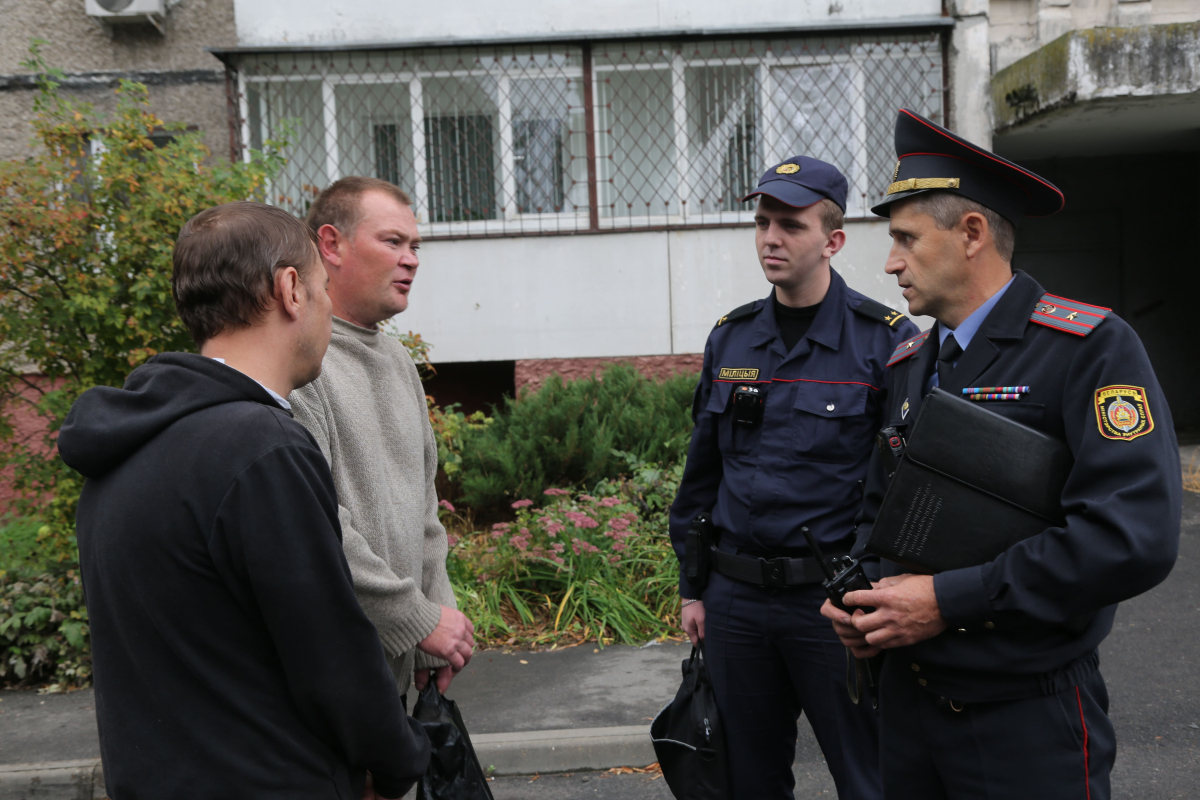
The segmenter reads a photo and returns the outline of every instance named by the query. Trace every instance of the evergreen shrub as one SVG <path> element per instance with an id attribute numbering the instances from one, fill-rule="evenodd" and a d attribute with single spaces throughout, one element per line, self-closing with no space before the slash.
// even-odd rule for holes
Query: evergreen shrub
<path id="1" fill-rule="evenodd" d="M 555 374 L 537 391 L 523 393 L 517 400 L 508 399 L 495 412 L 492 423 L 471 432 L 464 442 L 458 482 L 458 500 L 478 511 L 504 510 L 516 498 L 543 497 L 545 487 L 590 486 L 601 480 L 616 478 L 626 468 L 628 456 L 642 462 L 672 463 L 685 448 L 692 429 L 691 404 L 697 377 L 693 374 L 676 375 L 662 382 L 647 378 L 628 365 L 614 365 L 601 375 L 566 383 Z"/>

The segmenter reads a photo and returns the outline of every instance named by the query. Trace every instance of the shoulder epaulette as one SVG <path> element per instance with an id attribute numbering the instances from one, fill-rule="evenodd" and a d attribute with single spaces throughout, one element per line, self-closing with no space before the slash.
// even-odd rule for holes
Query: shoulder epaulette
<path id="1" fill-rule="evenodd" d="M 755 301 L 738 307 L 721 317 L 713 328 L 719 327 L 726 323 L 734 321 L 738 319 L 750 316 L 762 309 L 755 307 L 759 304 Z"/>
<path id="2" fill-rule="evenodd" d="M 885 366 L 890 367 L 899 362 L 915 354 L 925 342 L 931 331 L 926 331 L 901 343 L 896 348 Z"/>
<path id="3" fill-rule="evenodd" d="M 1086 336 L 1102 323 L 1112 313 L 1111 309 L 1071 300 L 1047 293 L 1037 303 L 1030 318 L 1031 322 L 1080 336 Z"/>
<path id="4" fill-rule="evenodd" d="M 870 298 L 864 298 L 855 309 L 858 313 L 875 320 L 882 322 L 890 327 L 894 327 L 899 323 L 907 318 L 904 314 Z"/>

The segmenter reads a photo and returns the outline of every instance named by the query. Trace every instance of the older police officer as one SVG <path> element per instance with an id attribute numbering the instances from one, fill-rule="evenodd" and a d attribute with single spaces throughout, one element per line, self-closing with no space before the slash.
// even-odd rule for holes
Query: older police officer
<path id="1" fill-rule="evenodd" d="M 1138 335 L 1109 310 L 1049 294 L 1029 275 L 1011 268 L 1015 224 L 1023 217 L 1051 215 L 1063 207 L 1062 192 L 1043 179 L 902 108 L 894 133 L 899 160 L 885 201 L 873 210 L 889 218 L 893 244 L 886 270 L 896 276 L 913 311 L 937 318 L 935 329 L 897 347 L 889 380 L 885 423 L 901 432 L 912 423 L 932 386 L 981 401 L 993 411 L 1065 441 L 1075 459 L 1060 498 L 1065 522 L 1013 545 L 988 564 L 916 576 L 885 560 L 877 589 L 846 594 L 845 603 L 878 609 L 852 618 L 828 605 L 823 608 L 848 646 L 864 657 L 886 648 L 880 698 L 882 775 L 888 800 L 955 798 L 1107 799 L 1116 746 L 1096 649 L 1112 627 L 1116 604 L 1154 586 L 1166 577 L 1177 554 L 1181 512 L 1181 471 L 1170 411 Z M 882 451 L 873 459 L 860 542 L 866 542 L 886 485 Z"/>
<path id="2" fill-rule="evenodd" d="M 828 555 L 849 552 L 873 438 L 882 421 L 884 364 L 898 345 L 918 332 L 908 318 L 849 288 L 829 263 L 846 242 L 842 225 L 848 182 L 835 166 L 798 155 L 769 169 L 746 200 L 758 196 L 756 246 L 765 277 L 775 286 L 768 297 L 733 310 L 718 321 L 706 344 L 703 370 L 693 405 L 695 426 L 683 479 L 671 512 L 671 537 L 682 561 L 688 526 L 699 512 L 710 512 L 720 538 L 711 581 L 703 592 L 682 578 L 683 626 L 693 641 L 703 639 L 727 739 L 736 798 L 791 798 L 798 716 L 805 712 L 824 753 L 841 798 L 879 798 L 876 720 L 869 703 L 852 704 L 846 688 L 847 654 L 818 612 L 824 597 L 820 570 L 800 531 L 807 525 Z"/>

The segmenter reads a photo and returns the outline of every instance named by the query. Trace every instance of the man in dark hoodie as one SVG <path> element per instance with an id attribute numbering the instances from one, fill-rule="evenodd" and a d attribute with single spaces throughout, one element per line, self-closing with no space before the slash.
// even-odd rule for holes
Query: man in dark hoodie
<path id="1" fill-rule="evenodd" d="M 179 314 L 200 348 L 200 355 L 166 352 L 132 372 L 123 388 L 97 387 L 78 398 L 57 442 L 64 461 L 87 477 L 77 513 L 77 534 L 92 637 L 97 715 L 109 798 L 398 798 L 408 790 L 427 765 L 430 745 L 419 725 L 405 714 L 376 631 L 358 605 L 342 548 L 335 490 L 327 463 L 311 435 L 293 419 L 284 397 L 317 376 L 331 334 L 331 310 L 323 268 L 307 227 L 283 210 L 243 201 L 203 211 L 183 227 L 174 254 L 173 290 Z"/>

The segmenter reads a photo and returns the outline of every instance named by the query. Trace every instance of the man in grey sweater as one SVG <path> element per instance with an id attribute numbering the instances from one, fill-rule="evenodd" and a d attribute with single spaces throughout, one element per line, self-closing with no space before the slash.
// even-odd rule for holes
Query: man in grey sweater
<path id="1" fill-rule="evenodd" d="M 416 688 L 423 688 L 433 668 L 442 692 L 472 657 L 474 626 L 457 608 L 446 570 L 447 534 L 438 519 L 436 490 L 437 450 L 418 373 L 406 349 L 379 325 L 405 309 L 418 265 L 419 235 L 409 196 L 392 184 L 371 178 L 351 177 L 336 181 L 316 198 L 306 220 L 319 239 L 319 249 L 327 272 L 334 316 L 332 336 L 319 378 L 289 396 L 296 419 L 311 432 L 329 462 L 337 490 L 344 547 L 359 602 L 378 631 L 401 692 L 406 692 L 416 671 Z"/>

